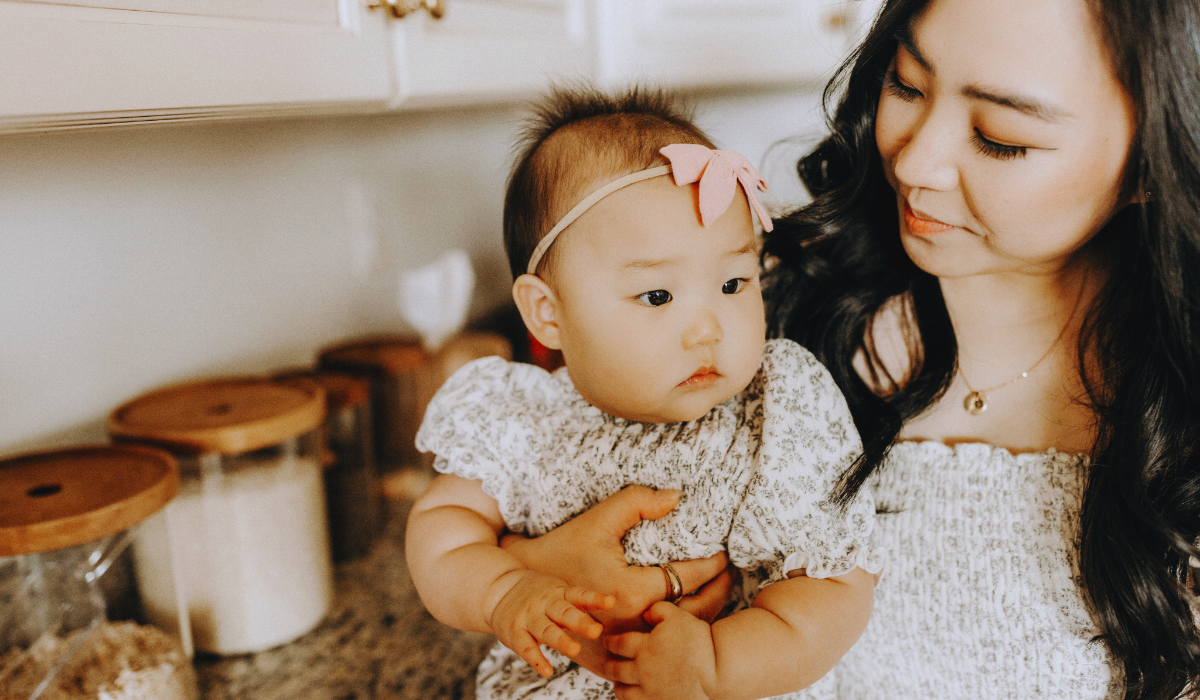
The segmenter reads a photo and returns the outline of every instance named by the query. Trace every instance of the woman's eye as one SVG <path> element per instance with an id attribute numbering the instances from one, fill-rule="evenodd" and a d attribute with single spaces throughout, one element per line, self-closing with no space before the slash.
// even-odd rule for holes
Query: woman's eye
<path id="1" fill-rule="evenodd" d="M 924 96 L 919 90 L 905 84 L 901 81 L 895 68 L 894 67 L 888 71 L 885 78 L 884 87 L 887 92 L 905 101 L 912 102 Z"/>
<path id="2" fill-rule="evenodd" d="M 1000 160 L 1009 160 L 1026 157 L 1028 147 L 1003 144 L 992 141 L 983 136 L 980 130 L 976 127 L 974 136 L 972 140 L 976 149 L 980 154 Z"/>
<path id="3" fill-rule="evenodd" d="M 734 278 L 724 283 L 722 287 L 722 292 L 725 294 L 730 295 L 738 293 L 743 287 L 748 280 L 744 278 Z"/>
<path id="4" fill-rule="evenodd" d="M 663 290 L 655 290 L 640 294 L 636 298 L 642 303 L 649 306 L 655 307 L 663 305 L 673 300 L 670 292 Z"/>

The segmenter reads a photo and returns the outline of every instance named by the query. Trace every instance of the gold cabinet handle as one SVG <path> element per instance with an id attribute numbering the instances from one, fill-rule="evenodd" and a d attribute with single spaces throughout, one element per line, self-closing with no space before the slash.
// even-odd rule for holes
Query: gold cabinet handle
<path id="1" fill-rule="evenodd" d="M 403 18 L 414 12 L 425 9 L 433 19 L 441 19 L 445 13 L 446 0 L 379 0 L 373 4 L 368 5 L 368 9 L 372 10 L 379 9 L 386 9 L 394 18 Z"/>

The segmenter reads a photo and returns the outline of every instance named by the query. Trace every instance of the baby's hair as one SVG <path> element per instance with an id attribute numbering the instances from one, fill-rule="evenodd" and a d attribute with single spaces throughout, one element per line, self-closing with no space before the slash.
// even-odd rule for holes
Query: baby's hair
<path id="1" fill-rule="evenodd" d="M 664 90 L 635 86 L 611 95 L 589 86 L 557 87 L 534 106 L 534 114 L 526 121 L 517 144 L 517 160 L 507 186 L 503 217 L 504 244 L 514 279 L 524 273 L 537 243 L 570 209 L 592 191 L 615 178 L 668 163 L 658 150 L 673 143 L 690 143 L 716 148 L 709 138 L 692 123 L 693 113 Z M 554 244 L 538 264 L 538 274 L 544 278 L 553 268 Z"/>

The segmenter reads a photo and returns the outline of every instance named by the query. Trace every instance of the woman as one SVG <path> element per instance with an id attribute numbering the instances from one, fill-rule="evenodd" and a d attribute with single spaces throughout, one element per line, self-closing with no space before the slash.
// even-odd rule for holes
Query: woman
<path id="1" fill-rule="evenodd" d="M 777 223 L 765 246 L 770 321 L 776 332 L 809 347 L 830 369 L 848 399 L 867 449 L 833 497 L 843 502 L 862 487 L 873 488 L 879 511 L 877 534 L 890 560 L 877 590 L 873 619 L 859 642 L 811 693 L 845 698 L 1014 697 L 1168 699 L 1189 693 L 1200 673 L 1200 642 L 1186 585 L 1200 525 L 1200 458 L 1192 453 L 1200 432 L 1200 195 L 1200 3 L 1195 0 L 891 0 L 831 95 L 844 87 L 828 139 L 798 166 L 816 201 Z M 612 549 L 618 526 L 636 520 L 635 493 L 604 504 L 538 541 L 511 544 L 528 563 L 580 585 L 622 575 L 621 592 L 638 601 L 653 595 L 652 571 L 620 571 Z M 617 667 L 607 660 L 588 660 L 604 673 Z M 639 698 L 637 688 L 620 688 L 621 698 Z M 600 544 L 604 554 L 579 555 Z"/>

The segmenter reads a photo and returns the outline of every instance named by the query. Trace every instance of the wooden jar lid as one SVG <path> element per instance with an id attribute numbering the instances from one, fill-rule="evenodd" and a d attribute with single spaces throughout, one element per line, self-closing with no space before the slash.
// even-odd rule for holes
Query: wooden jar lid
<path id="1" fill-rule="evenodd" d="M 114 438 L 142 440 L 199 451 L 235 455 L 277 444 L 310 431 L 322 424 L 325 413 L 324 389 L 312 382 L 284 383 L 260 376 L 211 380 L 168 387 L 144 395 L 117 408 L 108 418 L 108 431 Z"/>
<path id="2" fill-rule="evenodd" d="M 337 370 L 357 373 L 380 374 L 394 376 L 405 375 L 417 369 L 427 357 L 418 340 L 409 337 L 397 336 L 370 336 L 341 343 L 321 351 L 319 355 L 319 365 L 321 369 Z"/>
<path id="3" fill-rule="evenodd" d="M 179 485 L 179 472 L 175 459 L 165 451 L 140 446 L 120 445 L 85 447 L 27 454 L 0 460 L 0 556 L 11 556 L 48 551 L 86 543 L 131 527 L 158 511 L 176 495 Z"/>
<path id="4" fill-rule="evenodd" d="M 297 380 L 314 381 L 323 388 L 326 394 L 326 402 L 330 411 L 339 411 L 346 408 L 356 407 L 365 404 L 369 398 L 370 386 L 367 380 L 343 373 L 306 369 L 292 369 L 275 374 L 274 378 L 285 383 Z"/>

